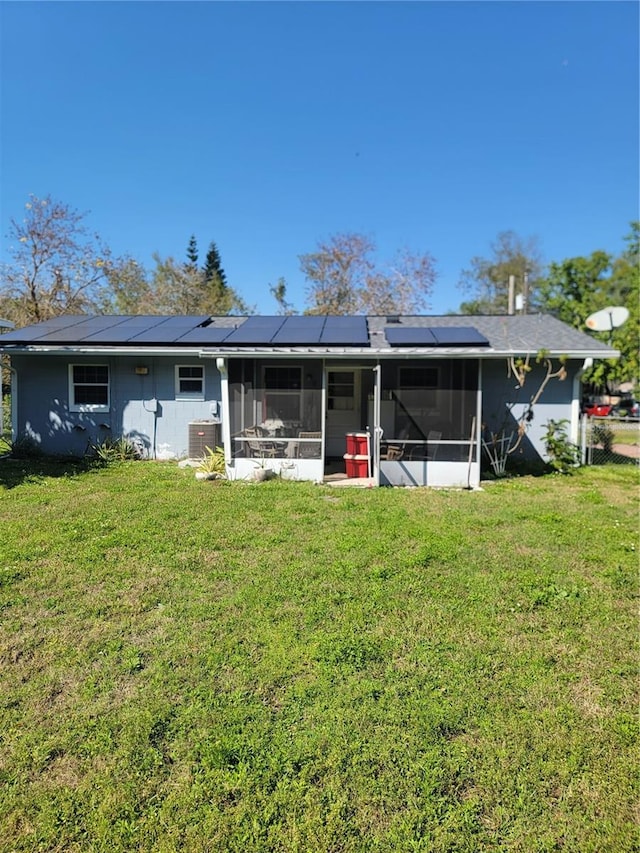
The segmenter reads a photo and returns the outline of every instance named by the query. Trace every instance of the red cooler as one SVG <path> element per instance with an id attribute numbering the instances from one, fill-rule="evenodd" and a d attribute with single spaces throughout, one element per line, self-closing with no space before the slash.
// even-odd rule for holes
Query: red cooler
<path id="1" fill-rule="evenodd" d="M 362 456 L 367 457 L 369 452 L 368 433 L 348 433 L 346 436 L 346 453 L 353 456 Z"/>

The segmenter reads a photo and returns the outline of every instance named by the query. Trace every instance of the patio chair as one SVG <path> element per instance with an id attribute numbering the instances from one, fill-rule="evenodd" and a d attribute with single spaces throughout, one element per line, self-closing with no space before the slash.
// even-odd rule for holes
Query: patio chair
<path id="1" fill-rule="evenodd" d="M 439 447 L 438 443 L 442 436 L 441 431 L 433 430 L 429 430 L 427 437 L 427 444 L 418 445 L 411 451 L 410 458 L 414 460 L 429 461 L 434 461 L 438 453 Z"/>
<path id="2" fill-rule="evenodd" d="M 320 448 L 316 442 L 301 442 L 298 446 L 298 458 L 316 459 L 320 457 Z M 318 443 L 321 441 L 322 435 L 320 431 L 298 431 L 298 439 L 317 439 Z"/>
<path id="3" fill-rule="evenodd" d="M 265 440 L 262 436 L 262 432 L 259 427 L 251 427 L 244 430 L 243 435 L 246 439 L 251 439 L 244 442 L 249 452 L 249 456 L 256 458 L 272 458 L 276 456 L 276 445 L 273 441 Z"/>
<path id="4" fill-rule="evenodd" d="M 401 445 L 388 444 L 381 452 L 380 459 L 388 461 L 398 461 L 404 457 L 404 447 Z"/>

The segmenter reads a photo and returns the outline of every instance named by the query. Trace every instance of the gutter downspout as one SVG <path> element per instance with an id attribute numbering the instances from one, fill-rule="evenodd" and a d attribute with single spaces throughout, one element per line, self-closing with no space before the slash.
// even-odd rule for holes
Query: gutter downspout
<path id="1" fill-rule="evenodd" d="M 230 418 L 229 395 L 228 368 L 226 359 L 220 357 L 216 359 L 216 366 L 220 374 L 221 380 L 221 420 L 223 445 L 225 460 L 225 464 L 228 468 L 232 467 L 232 452 L 231 439 Z"/>
<path id="2" fill-rule="evenodd" d="M 18 375 L 16 369 L 13 367 L 8 367 L 11 378 L 11 439 L 12 443 L 16 441 L 18 436 Z M 2 404 L 0 400 L 0 415 L 2 415 Z"/>
<path id="3" fill-rule="evenodd" d="M 580 392 L 582 375 L 593 365 L 593 358 L 586 358 L 581 368 L 576 372 L 573 383 L 570 425 L 570 440 L 573 444 L 580 445 L 580 429 L 581 397 Z"/>

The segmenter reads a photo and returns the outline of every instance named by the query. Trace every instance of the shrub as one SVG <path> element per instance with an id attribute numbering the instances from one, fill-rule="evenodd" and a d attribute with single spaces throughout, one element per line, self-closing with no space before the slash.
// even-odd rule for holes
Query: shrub
<path id="1" fill-rule="evenodd" d="M 570 474 L 574 468 L 578 466 L 580 461 L 580 448 L 571 442 L 567 435 L 568 420 L 564 419 L 559 421 L 549 420 L 546 425 L 546 432 L 544 437 L 546 453 L 549 457 L 549 464 L 557 473 Z"/>
<path id="2" fill-rule="evenodd" d="M 117 438 L 108 437 L 96 444 L 90 446 L 91 451 L 100 462 L 106 465 L 118 462 L 143 459 L 144 455 L 144 448 L 138 443 L 124 436 Z"/>
<path id="3" fill-rule="evenodd" d="M 197 470 L 207 474 L 215 474 L 223 478 L 226 473 L 226 468 L 223 448 L 218 446 L 214 450 L 208 446 L 205 446 L 205 454 L 200 458 Z"/>
<path id="4" fill-rule="evenodd" d="M 610 425 L 606 423 L 596 423 L 593 427 L 592 438 L 594 443 L 601 446 L 604 451 L 608 453 L 612 451 L 612 449 L 614 438 L 614 433 Z"/>

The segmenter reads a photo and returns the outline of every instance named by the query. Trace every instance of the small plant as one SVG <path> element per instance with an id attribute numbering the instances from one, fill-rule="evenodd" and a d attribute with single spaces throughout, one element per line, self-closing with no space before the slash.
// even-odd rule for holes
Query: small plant
<path id="1" fill-rule="evenodd" d="M 549 465 L 557 472 L 563 474 L 570 474 L 574 468 L 578 466 L 580 461 L 580 448 L 571 442 L 567 435 L 568 420 L 564 419 L 559 421 L 549 420 L 546 425 L 546 432 L 544 438 L 546 452 L 550 460 Z"/>
<path id="2" fill-rule="evenodd" d="M 124 436 L 117 438 L 108 437 L 96 444 L 90 445 L 90 450 L 101 463 L 106 465 L 124 461 L 138 460 L 143 458 L 144 454 L 144 449 L 136 442 Z"/>
<path id="3" fill-rule="evenodd" d="M 30 437 L 25 435 L 20 437 L 11 443 L 11 456 L 17 459 L 28 459 L 39 458 L 44 455 L 39 445 Z"/>
<path id="4" fill-rule="evenodd" d="M 592 434 L 592 439 L 595 444 L 600 445 L 605 453 L 610 453 L 612 450 L 614 439 L 614 433 L 610 425 L 606 423 L 594 423 Z"/>
<path id="5" fill-rule="evenodd" d="M 216 446 L 215 450 L 205 445 L 205 453 L 200 459 L 196 471 L 211 478 L 219 477 L 220 478 L 224 477 L 226 473 L 226 466 L 225 462 L 224 451 L 222 447 Z"/>

